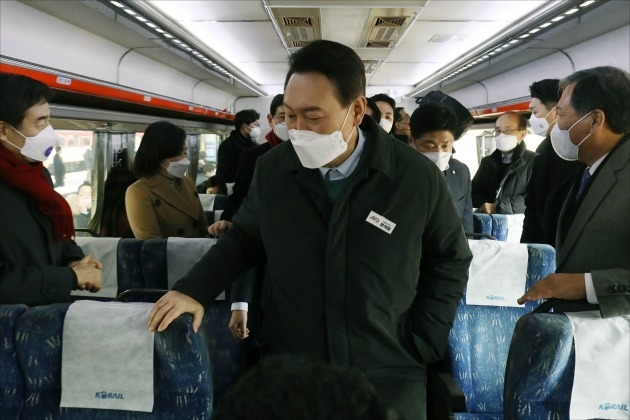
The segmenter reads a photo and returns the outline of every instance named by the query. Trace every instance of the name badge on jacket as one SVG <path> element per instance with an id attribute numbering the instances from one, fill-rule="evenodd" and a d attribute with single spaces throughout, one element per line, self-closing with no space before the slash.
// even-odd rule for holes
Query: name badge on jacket
<path id="1" fill-rule="evenodd" d="M 382 216 L 378 214 L 373 211 L 371 211 L 366 220 L 369 223 L 375 226 L 385 232 L 389 234 L 394 230 L 396 224 Z"/>

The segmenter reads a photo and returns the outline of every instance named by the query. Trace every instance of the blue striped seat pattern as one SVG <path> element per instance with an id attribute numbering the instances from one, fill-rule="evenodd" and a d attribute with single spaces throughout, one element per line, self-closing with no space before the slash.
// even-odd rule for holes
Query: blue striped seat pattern
<path id="1" fill-rule="evenodd" d="M 570 400 L 573 383 L 575 360 L 573 337 L 570 320 L 563 314 L 540 313 L 542 314 L 529 314 L 522 317 L 516 325 L 506 367 L 505 402 L 504 406 L 506 418 L 515 419 L 544 420 L 560 420 L 569 419 Z"/>
<path id="2" fill-rule="evenodd" d="M 446 372 L 450 373 L 463 390 L 466 397 L 467 413 L 456 413 L 459 418 L 502 418 L 503 403 L 504 377 L 510 343 L 516 322 L 523 315 L 530 312 L 537 306 L 538 302 L 529 303 L 522 307 L 501 307 L 474 305 L 467 305 L 463 297 L 458 307 L 453 327 L 449 335 L 444 362 Z M 555 271 L 555 251 L 550 245 L 528 244 L 528 257 L 527 288 L 546 276 Z"/>
<path id="3" fill-rule="evenodd" d="M 118 294 L 130 289 L 143 288 L 143 278 L 141 262 L 141 250 L 143 245 L 143 241 L 137 239 L 123 238 L 119 241 L 117 255 L 117 268 L 118 290 Z"/>
<path id="4" fill-rule="evenodd" d="M 141 252 L 142 265 L 144 284 L 144 288 L 168 289 L 167 262 L 167 239 L 164 238 L 160 239 L 153 239 L 145 240 Z"/>
<path id="5" fill-rule="evenodd" d="M 19 360 L 26 384 L 26 398 L 22 413 L 22 418 L 71 419 L 180 419 L 184 418 L 197 419 L 210 419 L 213 404 L 210 359 L 207 349 L 207 334 L 203 331 L 197 335 L 192 332 L 192 317 L 188 315 L 181 316 L 164 332 L 155 335 L 155 376 L 154 381 L 155 401 L 152 413 L 135 412 L 118 410 L 102 410 L 59 407 L 61 395 L 61 371 L 62 331 L 65 314 L 68 308 L 68 304 L 56 304 L 31 309 L 19 318 L 16 331 L 16 343 Z"/>
<path id="6" fill-rule="evenodd" d="M 0 387 L 0 417 L 9 420 L 18 419 L 21 411 L 24 398 L 25 386 L 17 359 L 15 340 L 15 330 L 17 322 L 21 315 L 29 309 L 26 305 L 0 305 Z"/>
<path id="7" fill-rule="evenodd" d="M 492 219 L 490 215 L 479 213 L 473 213 L 473 228 L 475 233 L 481 233 L 485 234 L 492 235 Z"/>
<path id="8" fill-rule="evenodd" d="M 492 224 L 492 234 L 497 240 L 502 241 L 507 241 L 508 231 L 508 219 L 506 215 L 502 214 L 494 214 L 491 216 Z"/>
<path id="9" fill-rule="evenodd" d="M 204 320 L 208 332 L 209 330 L 209 349 L 212 362 L 212 373 L 214 388 L 214 393 L 215 403 L 219 401 L 221 396 L 229 386 L 231 386 L 245 369 L 247 361 L 246 347 L 244 342 L 236 340 L 232 335 L 228 328 L 229 319 L 231 314 L 229 301 L 215 300 L 206 309 Z"/>

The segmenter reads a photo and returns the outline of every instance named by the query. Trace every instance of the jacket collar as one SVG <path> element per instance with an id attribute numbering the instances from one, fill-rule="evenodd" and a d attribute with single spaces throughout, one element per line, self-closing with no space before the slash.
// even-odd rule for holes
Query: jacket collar
<path id="1" fill-rule="evenodd" d="M 523 139 L 512 152 L 512 160 L 511 165 L 517 163 L 521 158 L 526 150 L 526 145 Z M 502 157 L 503 153 L 497 149 L 491 154 L 498 162 L 502 162 Z"/>
<path id="2" fill-rule="evenodd" d="M 395 140 L 390 137 L 371 117 L 365 117 L 359 127 L 362 130 L 365 137 L 365 146 L 358 166 L 356 170 L 361 170 L 366 167 L 380 171 L 390 178 L 393 177 L 394 169 L 394 154 Z M 318 169 L 312 169 L 304 168 L 299 160 L 291 141 L 287 141 L 277 147 L 278 150 L 282 150 L 283 154 L 280 163 L 276 172 L 278 174 L 302 170 L 307 171 L 315 171 Z"/>
<path id="3" fill-rule="evenodd" d="M 176 191 L 174 186 L 170 185 L 171 181 L 164 173 L 160 171 L 154 175 L 147 177 L 141 179 L 148 184 L 153 194 L 165 202 L 171 204 L 175 208 L 191 217 L 196 219 L 198 216 L 198 209 L 191 201 L 184 198 L 194 195 L 195 191 L 191 190 L 190 183 L 185 182 L 183 178 L 181 179 L 180 184 L 181 192 Z"/>
<path id="4" fill-rule="evenodd" d="M 557 266 L 561 265 L 569 254 L 573 246 L 581 234 L 586 224 L 590 219 L 594 212 L 601 206 L 606 206 L 606 197 L 615 184 L 622 181 L 627 174 L 622 171 L 629 161 L 630 151 L 630 146 L 629 135 L 626 135 L 615 148 L 610 153 L 598 169 L 595 177 L 592 181 L 594 185 L 591 185 L 577 211 L 573 220 L 568 228 L 566 236 L 562 242 L 562 221 L 559 226 L 557 237 L 557 242 L 559 249 L 557 260 Z M 565 217 L 570 206 L 572 206 L 575 199 L 575 184 L 566 198 L 560 217 L 561 222 Z"/>

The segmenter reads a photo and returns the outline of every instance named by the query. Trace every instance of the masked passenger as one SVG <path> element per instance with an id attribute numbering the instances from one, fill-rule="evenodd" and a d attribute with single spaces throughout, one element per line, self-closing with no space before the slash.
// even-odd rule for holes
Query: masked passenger
<path id="1" fill-rule="evenodd" d="M 0 304 L 13 304 L 40 305 L 59 302 L 69 302 L 71 290 L 88 290 L 96 293 L 102 287 L 101 264 L 83 253 L 73 240 L 75 235 L 72 212 L 66 200 L 53 189 L 51 176 L 42 164 L 50 154 L 58 140 L 58 136 L 50 125 L 50 109 L 48 103 L 53 93 L 45 84 L 25 76 L 1 73 L 0 78 L 0 204 L 2 209 L 0 220 Z"/>
<path id="2" fill-rule="evenodd" d="M 184 130 L 166 121 L 152 123 L 146 130 L 134 159 L 134 170 L 140 179 L 127 188 L 125 200 L 128 220 L 135 237 L 141 239 L 176 237 L 205 237 L 207 233 L 207 220 L 193 180 L 185 174 L 190 163 L 186 156 L 185 139 L 186 135 Z"/>

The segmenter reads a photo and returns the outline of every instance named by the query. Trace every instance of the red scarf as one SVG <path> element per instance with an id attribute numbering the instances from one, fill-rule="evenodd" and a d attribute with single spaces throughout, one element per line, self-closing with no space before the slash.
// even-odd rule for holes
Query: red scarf
<path id="1" fill-rule="evenodd" d="M 271 146 L 273 148 L 283 142 L 275 133 L 272 128 L 272 130 L 264 137 Z"/>
<path id="2" fill-rule="evenodd" d="M 34 202 L 37 209 L 50 220 L 53 228 L 53 238 L 56 242 L 73 240 L 75 234 L 72 213 L 69 205 L 65 199 L 55 191 L 44 174 L 44 167 L 41 162 L 33 163 L 26 163 L 7 150 L 4 146 L 0 146 L 0 178 L 11 187 L 24 193 L 28 198 Z"/>

